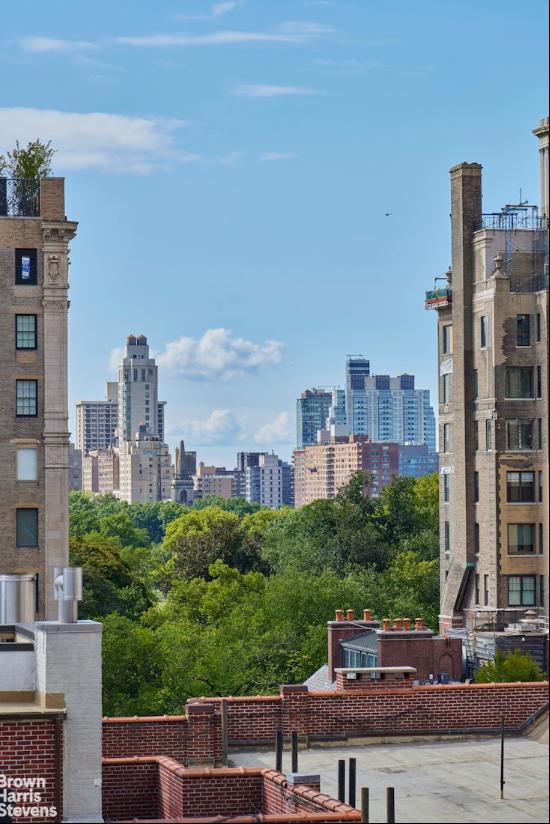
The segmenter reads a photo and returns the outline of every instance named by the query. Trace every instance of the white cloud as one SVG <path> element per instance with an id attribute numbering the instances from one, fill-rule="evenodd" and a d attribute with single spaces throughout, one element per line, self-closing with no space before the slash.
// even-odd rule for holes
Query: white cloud
<path id="1" fill-rule="evenodd" d="M 243 338 L 233 337 L 230 331 L 224 328 L 208 329 L 201 338 L 182 337 L 166 344 L 164 350 L 156 355 L 158 365 L 175 375 L 191 380 L 227 380 L 241 378 L 265 368 L 279 364 L 283 356 L 283 343 L 273 340 L 267 340 L 262 343 L 255 343 Z"/>
<path id="2" fill-rule="evenodd" d="M 255 442 L 259 444 L 263 444 L 267 445 L 282 442 L 288 441 L 289 437 L 289 415 L 285 411 L 277 415 L 273 421 L 267 423 L 258 429 L 255 435 Z"/>
<path id="3" fill-rule="evenodd" d="M 195 446 L 222 445 L 231 445 L 243 437 L 245 426 L 244 419 L 238 417 L 228 409 L 220 410 L 215 408 L 206 420 L 183 420 L 176 426 L 170 426 L 170 432 L 174 435 L 183 435 L 185 439 Z"/>
<path id="4" fill-rule="evenodd" d="M 244 152 L 240 150 L 234 150 L 219 158 L 220 163 L 225 166 L 233 166 L 237 164 L 241 160 L 244 155 Z"/>
<path id="5" fill-rule="evenodd" d="M 58 39 L 46 37 L 28 37 L 21 40 L 21 44 L 24 51 L 29 52 L 78 52 L 97 49 L 97 45 L 87 41 L 74 41 Z"/>
<path id="6" fill-rule="evenodd" d="M 259 158 L 260 162 L 265 162 L 285 160 L 294 159 L 296 156 L 296 154 L 291 152 L 266 152 L 261 154 Z"/>
<path id="7" fill-rule="evenodd" d="M 325 94 L 323 92 L 299 86 L 288 86 L 261 84 L 244 84 L 237 87 L 233 93 L 238 96 L 253 98 L 268 98 L 282 96 L 289 96 L 312 95 Z"/>
<path id="8" fill-rule="evenodd" d="M 191 20 L 196 21 L 207 21 L 216 20 L 244 3 L 237 0 L 228 0 L 225 2 L 220 2 L 213 4 L 208 14 L 194 14 L 190 15 L 184 14 L 178 14 L 174 15 L 174 20 L 187 21 Z"/>
<path id="9" fill-rule="evenodd" d="M 50 140 L 55 149 L 54 166 L 63 169 L 95 169 L 106 172 L 141 174 L 146 174 L 168 161 L 179 162 L 194 162 L 200 160 L 200 156 L 187 153 L 177 148 L 175 134 L 186 125 L 182 120 L 150 117 L 131 117 L 115 114 L 95 112 L 89 113 L 65 112 L 54 110 L 12 107 L 0 109 L 0 151 L 12 148 L 18 138 L 22 143 L 35 139 Z"/>
<path id="10" fill-rule="evenodd" d="M 109 371 L 118 373 L 118 369 L 124 356 L 124 347 L 116 347 L 112 349 L 109 357 L 108 366 Z"/>
<path id="11" fill-rule="evenodd" d="M 199 35 L 186 32 L 178 33 L 145 35 L 141 36 L 122 36 L 115 38 L 114 42 L 124 45 L 146 47 L 189 46 L 219 45 L 268 42 L 295 43 L 306 43 L 311 42 L 334 31 L 332 27 L 321 24 L 301 21 L 289 21 L 282 24 L 271 32 L 223 30 Z"/>

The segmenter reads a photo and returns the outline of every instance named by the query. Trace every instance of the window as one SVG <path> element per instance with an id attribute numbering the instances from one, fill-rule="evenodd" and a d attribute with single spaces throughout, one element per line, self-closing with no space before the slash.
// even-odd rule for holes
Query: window
<path id="1" fill-rule="evenodd" d="M 473 398 L 475 401 L 478 397 L 478 370 L 474 368 L 473 373 Z"/>
<path id="2" fill-rule="evenodd" d="M 486 433 L 486 451 L 490 451 L 494 448 L 493 441 L 493 422 L 491 419 L 487 419 L 485 423 Z"/>
<path id="3" fill-rule="evenodd" d="M 447 453 L 451 451 L 451 424 L 446 422 L 443 426 L 443 452 Z"/>
<path id="4" fill-rule="evenodd" d="M 522 472 L 507 472 L 507 502 L 512 503 L 535 502 L 535 480 L 533 471 L 526 471 Z"/>
<path id="5" fill-rule="evenodd" d="M 488 575 L 484 575 L 484 604 L 486 607 L 489 603 L 489 577 Z"/>
<path id="6" fill-rule="evenodd" d="M 449 502 L 450 498 L 450 475 L 447 473 L 443 475 L 443 496 L 445 502 Z"/>
<path id="7" fill-rule="evenodd" d="M 543 435 L 542 420 L 543 419 L 539 418 L 537 424 L 538 431 L 537 446 L 538 449 L 541 450 L 543 449 Z"/>
<path id="8" fill-rule="evenodd" d="M 506 421 L 507 450 L 511 451 L 518 450 L 531 450 L 533 447 L 533 420 L 525 419 L 512 419 Z"/>
<path id="9" fill-rule="evenodd" d="M 16 349 L 29 349 L 33 350 L 37 348 L 37 315 L 18 315 L 16 317 Z"/>
<path id="10" fill-rule="evenodd" d="M 17 472 L 16 476 L 18 481 L 37 481 L 37 448 L 17 448 Z"/>
<path id="11" fill-rule="evenodd" d="M 442 329 L 442 350 L 443 354 L 448 354 L 452 352 L 452 325 L 444 325 Z"/>
<path id="12" fill-rule="evenodd" d="M 450 553 L 450 522 L 445 520 L 444 525 L 444 548 L 446 553 Z"/>
<path id="13" fill-rule="evenodd" d="M 133 370 L 133 378 L 134 382 L 137 382 L 138 378 L 138 371 L 135 367 Z"/>
<path id="14" fill-rule="evenodd" d="M 535 583 L 536 577 L 533 575 L 527 575 L 523 576 L 508 576 L 508 606 L 535 606 Z"/>
<path id="15" fill-rule="evenodd" d="M 543 554 L 544 550 L 543 531 L 543 525 L 541 522 L 539 525 L 539 539 L 538 550 L 539 554 Z"/>
<path id="16" fill-rule="evenodd" d="M 442 400 L 443 404 L 448 404 L 450 401 L 450 384 L 451 374 L 444 374 L 442 377 Z"/>
<path id="17" fill-rule="evenodd" d="M 533 367 L 506 367 L 506 398 L 533 398 Z"/>
<path id="18" fill-rule="evenodd" d="M 475 526 L 474 534 L 475 538 L 475 550 L 476 554 L 479 554 L 480 548 L 480 525 L 476 521 Z"/>
<path id="19" fill-rule="evenodd" d="M 487 316 L 480 316 L 480 348 L 486 348 L 487 344 Z"/>
<path id="20" fill-rule="evenodd" d="M 18 285 L 33 285 L 37 284 L 37 249 L 15 249 L 15 283 Z"/>
<path id="21" fill-rule="evenodd" d="M 536 319 L 536 342 L 540 342 L 541 340 L 541 314 L 537 312 Z"/>
<path id="22" fill-rule="evenodd" d="M 538 499 L 539 503 L 543 503 L 543 471 L 539 471 L 538 474 Z"/>
<path id="23" fill-rule="evenodd" d="M 516 345 L 519 347 L 529 347 L 531 342 L 530 337 L 530 314 L 518 314 L 516 322 Z"/>
<path id="24" fill-rule="evenodd" d="M 540 576 L 539 587 L 539 606 L 542 607 L 544 606 L 545 584 L 544 581 L 544 576 L 542 575 Z"/>
<path id="25" fill-rule="evenodd" d="M 474 447 L 475 451 L 479 451 L 479 424 L 478 420 L 474 420 Z"/>
<path id="26" fill-rule="evenodd" d="M 480 600 L 480 575 L 476 573 L 475 578 L 475 604 L 479 606 Z"/>
<path id="27" fill-rule="evenodd" d="M 537 393 L 536 397 L 541 399 L 542 395 L 542 369 L 541 365 L 537 365 Z"/>
<path id="28" fill-rule="evenodd" d="M 479 472 L 475 470 L 474 475 L 474 502 L 477 503 L 479 502 Z"/>
<path id="29" fill-rule="evenodd" d="M 34 548 L 38 546 L 38 509 L 32 508 L 21 508 L 16 510 L 16 547 L 32 547 Z"/>
<path id="30" fill-rule="evenodd" d="M 508 554 L 527 554 L 535 552 L 535 524 L 508 524 Z"/>
<path id="31" fill-rule="evenodd" d="M 16 412 L 17 416 L 37 416 L 37 380 L 16 380 Z"/>

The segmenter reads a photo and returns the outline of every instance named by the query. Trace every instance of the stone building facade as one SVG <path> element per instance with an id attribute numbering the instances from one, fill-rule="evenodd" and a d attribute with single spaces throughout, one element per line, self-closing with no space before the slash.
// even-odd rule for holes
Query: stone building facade
<path id="1" fill-rule="evenodd" d="M 521 613 L 548 615 L 549 496 L 548 475 L 548 215 L 545 200 L 540 210 L 525 203 L 505 206 L 499 213 L 482 214 L 481 165 L 474 163 L 463 163 L 451 169 L 452 266 L 447 275 L 447 285 L 426 294 L 426 306 L 438 311 L 440 487 L 441 630 L 465 626 L 475 644 L 477 630 L 508 631 L 520 630 Z M 543 153 L 548 144 L 548 119 L 536 131 Z M 541 185 L 546 192 L 548 178 Z"/>
<path id="2" fill-rule="evenodd" d="M 76 233 L 77 224 L 65 217 L 64 182 L 63 178 L 47 178 L 40 181 L 0 181 L 0 366 L 1 383 L 0 406 L 0 574 L 31 573 L 36 576 L 38 616 L 53 618 L 57 612 L 53 594 L 53 566 L 68 566 L 68 523 L 69 441 L 67 395 L 68 244 Z M 36 192 L 28 193 L 34 184 Z"/>

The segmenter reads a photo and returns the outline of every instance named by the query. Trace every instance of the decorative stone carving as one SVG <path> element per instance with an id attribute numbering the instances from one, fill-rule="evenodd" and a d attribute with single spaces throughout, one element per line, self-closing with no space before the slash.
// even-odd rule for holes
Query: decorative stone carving
<path id="1" fill-rule="evenodd" d="M 51 282 L 56 283 L 59 278 L 61 273 L 60 258 L 58 255 L 50 255 L 48 258 L 48 276 Z"/>

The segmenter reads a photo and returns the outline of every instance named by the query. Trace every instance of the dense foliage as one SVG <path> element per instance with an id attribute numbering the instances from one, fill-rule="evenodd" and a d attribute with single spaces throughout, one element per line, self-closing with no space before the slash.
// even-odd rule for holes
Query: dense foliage
<path id="1" fill-rule="evenodd" d="M 275 512 L 241 500 L 208 499 L 189 506 L 169 502 L 130 505 L 111 497 L 71 493 L 71 562 L 84 567 L 85 590 L 81 614 L 104 622 L 104 710 L 108 715 L 178 713 L 189 695 L 273 693 L 280 683 L 302 682 L 326 660 L 326 623 L 336 608 L 361 610 L 368 606 L 378 617 L 423 616 L 429 626 L 437 627 L 438 597 L 437 477 L 395 480 L 376 500 L 363 497 L 364 478 L 359 473 L 335 499 L 318 501 L 299 510 L 287 508 Z"/>
<path id="2" fill-rule="evenodd" d="M 517 649 L 509 653 L 505 654 L 498 650 L 493 661 L 486 662 L 475 674 L 475 683 L 522 682 L 542 681 L 545 675 L 537 662 L 528 654 Z"/>

